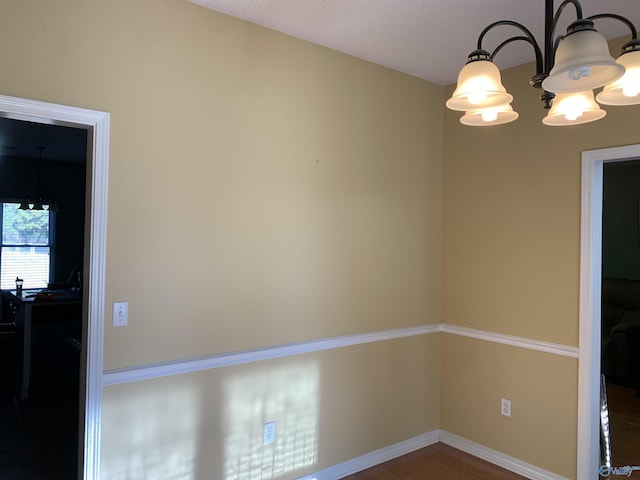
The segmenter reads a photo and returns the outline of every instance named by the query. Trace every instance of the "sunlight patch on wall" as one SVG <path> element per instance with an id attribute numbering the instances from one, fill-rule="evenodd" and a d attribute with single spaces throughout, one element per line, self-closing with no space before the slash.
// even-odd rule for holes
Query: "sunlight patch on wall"
<path id="1" fill-rule="evenodd" d="M 125 456 L 118 456 L 116 461 L 103 463 L 101 478 L 110 480 L 133 479 L 175 480 L 190 479 L 194 477 L 195 458 L 198 446 L 194 432 L 198 431 L 198 414 L 200 410 L 199 396 L 191 389 L 183 388 L 176 390 L 163 390 L 160 394 L 152 388 L 147 391 L 141 391 L 127 398 L 127 405 L 122 408 L 117 422 L 121 429 L 122 435 L 111 435 L 118 444 L 118 451 L 125 452 Z M 170 416 L 170 421 L 157 421 Z"/>
<path id="2" fill-rule="evenodd" d="M 232 378 L 224 386 L 225 407 L 225 452 L 224 479 L 229 480 L 270 480 L 317 463 L 317 446 L 319 378 L 316 364 L 303 363 L 264 370 Z M 263 441 L 263 426 L 269 422 L 275 422 L 275 442 L 265 445 Z"/>

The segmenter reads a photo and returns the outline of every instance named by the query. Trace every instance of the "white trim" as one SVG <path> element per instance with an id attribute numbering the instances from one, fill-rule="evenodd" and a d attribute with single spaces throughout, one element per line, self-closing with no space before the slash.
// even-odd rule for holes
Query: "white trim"
<path id="1" fill-rule="evenodd" d="M 319 471 L 298 478 L 298 480 L 337 480 L 396 458 L 436 443 L 439 441 L 440 430 L 433 431 L 413 438 L 363 455 Z"/>
<path id="2" fill-rule="evenodd" d="M 459 436 L 445 431 L 440 431 L 440 441 L 457 449 L 469 454 L 532 480 L 569 480 L 564 477 L 522 461 Z"/>
<path id="3" fill-rule="evenodd" d="M 441 331 L 445 333 L 454 334 L 511 346 L 573 358 L 578 358 L 578 348 L 574 347 L 521 337 L 499 333 L 491 332 L 460 326 L 446 324 L 442 324 Z"/>
<path id="4" fill-rule="evenodd" d="M 84 438 L 84 479 L 98 479 L 100 471 L 100 444 L 101 422 L 103 355 L 104 332 L 103 334 L 107 212 L 107 202 L 110 117 L 108 113 L 0 95 L 0 115 L 7 118 L 12 118 L 34 122 L 70 125 L 89 129 L 88 136 L 93 155 L 91 167 L 91 215 L 89 257 L 89 289 L 87 294 L 88 312 L 86 391 Z"/>
<path id="5" fill-rule="evenodd" d="M 535 340 L 515 336 L 444 324 L 429 324 L 420 326 L 402 328 L 308 341 L 216 355 L 107 371 L 103 374 L 103 385 L 107 386 L 183 374 L 256 362 L 362 344 L 441 332 L 468 337 L 571 358 L 578 358 L 578 350 L 574 347 Z"/>
<path id="6" fill-rule="evenodd" d="M 439 324 L 419 326 L 381 331 L 308 341 L 283 345 L 210 356 L 206 357 L 143 366 L 117 370 L 105 371 L 103 377 L 103 385 L 106 386 L 199 371 L 226 367 L 327 350 L 355 345 L 439 332 Z"/>
<path id="7" fill-rule="evenodd" d="M 298 480 L 337 480 L 394 459 L 425 447 L 441 442 L 461 451 L 532 480 L 569 480 L 564 477 L 484 446 L 443 430 L 435 430 L 410 439 L 363 455 L 316 472 L 299 477 Z M 429 477 L 428 472 L 425 472 L 425 478 Z"/>
<path id="8" fill-rule="evenodd" d="M 579 360 L 577 463 L 577 479 L 584 480 L 595 478 L 599 461 L 599 385 L 600 363 L 600 316 L 602 223 L 603 163 L 611 161 L 622 161 L 640 158 L 640 144 L 582 152 L 581 236 L 580 261 Z"/>
<path id="9" fill-rule="evenodd" d="M 101 376 L 103 371 L 106 256 L 108 188 L 110 123 L 109 113 L 101 115 L 97 114 L 93 128 L 93 152 L 94 156 L 92 178 L 92 188 L 90 250 L 90 272 L 88 302 L 88 332 L 86 336 L 87 346 L 87 373 L 85 424 L 84 479 L 100 479 L 100 465 L 102 401 L 102 387 Z"/>

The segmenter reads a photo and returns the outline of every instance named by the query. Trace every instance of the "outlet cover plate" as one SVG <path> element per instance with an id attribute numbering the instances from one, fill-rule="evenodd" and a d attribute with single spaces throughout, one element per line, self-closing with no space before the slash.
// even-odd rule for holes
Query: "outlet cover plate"
<path id="1" fill-rule="evenodd" d="M 275 422 L 269 422 L 264 425 L 264 444 L 269 444 L 274 442 L 275 438 Z"/>

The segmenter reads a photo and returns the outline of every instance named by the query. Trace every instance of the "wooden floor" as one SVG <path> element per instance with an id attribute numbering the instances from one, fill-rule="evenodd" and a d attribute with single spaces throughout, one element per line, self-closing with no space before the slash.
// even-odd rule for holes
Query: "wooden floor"
<path id="1" fill-rule="evenodd" d="M 609 413 L 611 437 L 612 462 L 613 466 L 640 465 L 640 399 L 633 388 L 621 386 L 611 383 L 607 383 L 607 393 L 609 408 Z"/>
<path id="2" fill-rule="evenodd" d="M 410 480 L 414 479 L 445 480 L 522 480 L 526 478 L 518 475 L 460 451 L 442 443 L 438 443 L 416 451 L 345 478 L 345 480 Z"/>

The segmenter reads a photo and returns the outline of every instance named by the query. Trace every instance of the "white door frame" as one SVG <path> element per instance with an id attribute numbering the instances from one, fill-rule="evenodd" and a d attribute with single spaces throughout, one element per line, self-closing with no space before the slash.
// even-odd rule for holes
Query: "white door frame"
<path id="1" fill-rule="evenodd" d="M 86 397 L 84 421 L 83 476 L 84 480 L 94 480 L 100 477 L 100 451 L 103 361 L 104 327 L 104 301 L 106 246 L 109 139 L 110 117 L 109 113 L 0 95 L 0 116 L 20 120 L 85 128 L 88 132 L 87 138 L 88 148 L 92 153 L 92 161 L 87 163 L 87 170 L 91 184 L 91 197 L 88 204 L 90 209 L 89 244 L 85 244 L 85 258 L 88 257 L 89 273 L 85 283 L 85 298 L 88 314 L 87 331 L 83 332 L 86 356 Z"/>
<path id="2" fill-rule="evenodd" d="M 603 163 L 630 160 L 640 158 L 640 144 L 587 151 L 582 153 L 581 237 L 580 261 L 579 355 L 579 365 L 577 463 L 577 479 L 582 480 L 598 479 L 599 461 L 599 434 L 600 414 L 599 409 L 600 387 L 600 333 L 602 233 Z"/>

